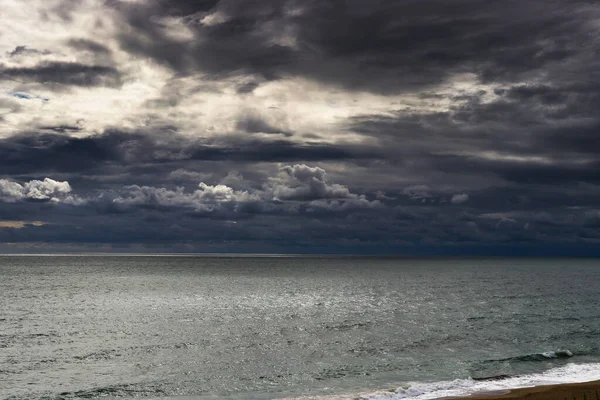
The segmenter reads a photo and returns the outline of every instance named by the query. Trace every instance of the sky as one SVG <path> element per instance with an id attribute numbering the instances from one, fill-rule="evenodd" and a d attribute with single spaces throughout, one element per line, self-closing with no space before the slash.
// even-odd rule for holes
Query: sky
<path id="1" fill-rule="evenodd" d="M 0 0 L 0 252 L 166 252 L 337 253 L 426 255 L 600 255 L 600 3 L 578 0 L 85 0 Z"/>

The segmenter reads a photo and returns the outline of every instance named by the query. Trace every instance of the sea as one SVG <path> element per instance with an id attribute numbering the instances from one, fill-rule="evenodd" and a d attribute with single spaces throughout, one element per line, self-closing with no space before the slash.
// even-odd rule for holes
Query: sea
<path id="1" fill-rule="evenodd" d="M 599 380 L 600 376 L 600 260 L 560 258 L 427 258 L 332 256 L 164 255 L 0 255 L 0 399 L 163 399 L 176 400 L 251 399 L 260 400 L 310 397 L 314 399 L 430 399 L 544 384 Z"/>

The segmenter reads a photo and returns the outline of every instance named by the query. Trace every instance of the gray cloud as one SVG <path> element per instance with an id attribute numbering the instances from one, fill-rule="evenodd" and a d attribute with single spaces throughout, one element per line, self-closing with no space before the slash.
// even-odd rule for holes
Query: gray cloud
<path id="1" fill-rule="evenodd" d="M 450 5 L 438 0 L 392 3 L 385 1 L 365 2 L 269 1 L 245 3 L 243 8 L 235 1 L 212 2 L 175 6 L 185 17 L 197 40 L 189 42 L 176 41 L 163 31 L 159 24 L 151 22 L 153 17 L 169 14 L 164 8 L 151 5 L 137 4 L 120 9 L 133 31 L 124 32 L 121 38 L 122 45 L 129 51 L 150 56 L 182 72 L 198 69 L 210 73 L 246 73 L 271 78 L 299 75 L 352 89 L 390 92 L 421 88 L 440 83 L 454 74 L 470 72 L 477 74 L 482 81 L 509 81 L 536 77 L 548 70 L 558 73 L 566 66 L 570 68 L 589 57 L 583 49 L 594 47 L 592 36 L 593 20 L 598 10 L 586 3 L 573 3 L 569 8 L 559 1 L 504 2 L 501 7 L 488 2 L 461 0 Z M 221 18 L 206 19 L 213 13 L 220 13 Z M 279 44 L 282 38 L 289 36 L 289 44 Z"/>
<path id="2" fill-rule="evenodd" d="M 273 197 L 278 200 L 287 200 L 334 199 L 359 199 L 358 195 L 353 193 L 345 186 L 328 182 L 326 178 L 326 172 L 322 168 L 316 167 L 312 167 L 302 164 L 281 166 L 281 174 L 278 178 L 274 178 L 272 184 L 268 189 L 273 192 Z"/>
<path id="3" fill-rule="evenodd" d="M 111 52 L 107 47 L 102 44 L 92 40 L 86 39 L 68 39 L 68 45 L 76 50 L 87 51 L 94 53 L 103 55 L 107 55 L 111 53 Z"/>
<path id="4" fill-rule="evenodd" d="M 292 136 L 292 133 L 285 130 L 270 125 L 259 117 L 249 115 L 245 117 L 238 121 L 237 127 L 241 130 L 250 133 L 278 134 L 285 136 Z"/>
<path id="5" fill-rule="evenodd" d="M 139 132 L 127 132 L 108 130 L 103 134 L 79 138 L 61 134 L 45 133 L 28 133 L 0 140 L 0 163 L 5 173 L 11 174 L 22 173 L 38 173 L 45 171 L 70 172 L 85 171 L 89 173 L 108 166 L 120 166 L 124 168 L 142 163 L 159 165 L 188 163 L 192 165 L 200 161 L 273 162 L 339 160 L 366 159 L 376 155 L 367 149 L 362 149 L 358 146 L 342 146 L 319 144 L 299 144 L 284 140 L 269 141 L 247 140 L 233 136 L 214 139 L 187 138 L 182 136 L 172 135 L 166 139 L 161 136 L 162 129 L 150 134 Z M 40 127 L 41 130 L 64 133 L 81 130 L 76 126 L 57 126 L 53 127 Z"/>
<path id="6" fill-rule="evenodd" d="M 73 62 L 43 62 L 33 67 L 12 67 L 0 66 L 0 80 L 10 79 L 28 82 L 36 82 L 48 85 L 54 84 L 80 86 L 107 86 L 112 87 L 121 85 L 121 75 L 115 68 L 107 66 L 91 65 L 86 65 Z"/>
<path id="7" fill-rule="evenodd" d="M 252 93 L 259 85 L 260 84 L 254 81 L 251 81 L 238 86 L 236 90 L 238 94 L 245 94 Z"/>
<path id="8" fill-rule="evenodd" d="M 462 204 L 468 201 L 469 197 L 468 194 L 464 193 L 460 194 L 454 194 L 450 200 L 450 202 L 453 204 Z"/>
<path id="9" fill-rule="evenodd" d="M 12 50 L 6 54 L 10 57 L 20 57 L 30 55 L 46 55 L 51 54 L 51 52 L 47 50 L 39 50 L 31 48 L 29 48 L 26 46 L 17 46 Z"/>

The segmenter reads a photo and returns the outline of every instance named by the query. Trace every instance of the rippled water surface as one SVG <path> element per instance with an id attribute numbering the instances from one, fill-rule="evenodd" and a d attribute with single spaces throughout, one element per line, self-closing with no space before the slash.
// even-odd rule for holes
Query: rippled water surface
<path id="1" fill-rule="evenodd" d="M 0 398 L 11 399 L 125 397 L 152 398 L 179 396 L 262 398 L 347 392 L 398 385 L 410 381 L 424 382 L 538 372 L 569 363 L 600 363 L 600 261 L 585 259 L 432 259 L 316 257 L 5 256 L 0 257 Z"/>

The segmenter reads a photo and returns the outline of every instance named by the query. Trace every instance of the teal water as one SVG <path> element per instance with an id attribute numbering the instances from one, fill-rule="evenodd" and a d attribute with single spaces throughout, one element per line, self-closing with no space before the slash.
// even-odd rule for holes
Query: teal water
<path id="1" fill-rule="evenodd" d="M 427 259 L 344 257 L 27 256 L 1 256 L 0 267 L 0 399 L 155 398 L 178 396 L 201 396 L 205 398 L 271 398 L 343 393 L 397 386 L 404 383 L 531 374 L 573 364 L 592 365 L 600 361 L 600 260 L 591 259 Z"/>

